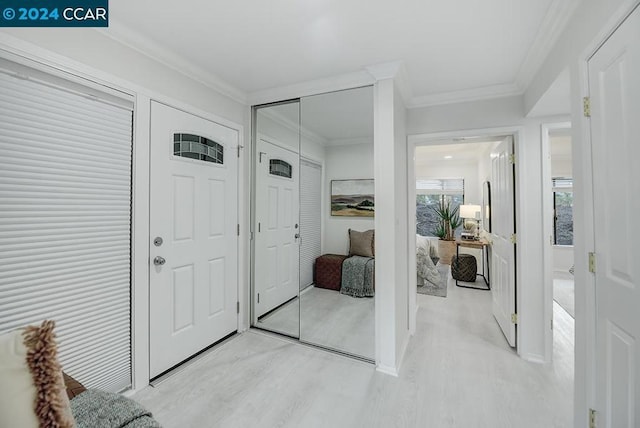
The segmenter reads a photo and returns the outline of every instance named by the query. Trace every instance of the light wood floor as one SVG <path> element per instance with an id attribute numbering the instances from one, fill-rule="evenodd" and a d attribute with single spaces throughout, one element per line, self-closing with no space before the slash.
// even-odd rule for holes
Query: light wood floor
<path id="1" fill-rule="evenodd" d="M 253 331 L 247 332 L 215 349 L 195 363 L 155 387 L 140 392 L 133 397 L 149 408 L 165 428 L 180 427 L 418 427 L 565 428 L 572 427 L 573 369 L 573 320 L 558 305 L 554 305 L 554 363 L 549 365 L 529 363 L 517 357 L 507 345 L 490 312 L 490 292 L 457 288 L 449 281 L 448 298 L 418 295 L 418 330 L 408 349 L 399 378 L 377 373 L 372 365 Z"/>
<path id="2" fill-rule="evenodd" d="M 258 324 L 261 328 L 298 337 L 305 342 L 337 350 L 366 358 L 371 360 L 375 359 L 375 316 L 374 298 L 357 298 L 342 294 L 338 291 L 310 286 L 301 293 L 300 298 L 292 301 L 261 319 Z"/>

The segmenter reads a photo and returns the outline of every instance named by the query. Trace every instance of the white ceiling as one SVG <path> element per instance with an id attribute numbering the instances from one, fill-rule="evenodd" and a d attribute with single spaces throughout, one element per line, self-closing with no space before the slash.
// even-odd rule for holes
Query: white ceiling
<path id="1" fill-rule="evenodd" d="M 220 0 L 138 0 L 111 2 L 110 7 L 110 28 L 104 32 L 180 70 L 206 80 L 230 96 L 247 99 L 252 93 L 363 71 L 366 66 L 397 61 L 404 63 L 411 106 L 427 105 L 449 101 L 521 93 L 567 21 L 572 8 L 579 0 L 486 0 L 430 1 L 402 0 L 393 2 L 386 0 L 269 0 L 224 1 Z"/>

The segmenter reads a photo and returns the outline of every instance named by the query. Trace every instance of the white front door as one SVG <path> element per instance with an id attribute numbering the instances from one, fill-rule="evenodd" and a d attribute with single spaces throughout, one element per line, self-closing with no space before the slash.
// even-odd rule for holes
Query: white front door
<path id="1" fill-rule="evenodd" d="M 237 157 L 238 131 L 153 101 L 151 107 L 150 274 L 150 373 L 153 378 L 229 334 L 237 330 L 237 226 L 238 212 Z"/>
<path id="2" fill-rule="evenodd" d="M 297 296 L 299 291 L 299 184 L 299 158 L 298 154 L 259 138 L 257 146 L 256 173 L 256 216 L 255 269 L 255 318 L 259 317 Z"/>
<path id="3" fill-rule="evenodd" d="M 512 241 L 512 236 L 515 232 L 514 209 L 514 181 L 513 152 L 513 137 L 508 137 L 497 147 L 497 155 L 492 159 L 491 188 L 491 263 L 490 276 L 493 314 L 501 328 L 510 346 L 516 347 L 516 328 L 512 320 L 512 314 L 516 313 L 515 300 L 515 247 Z"/>
<path id="4" fill-rule="evenodd" d="M 593 179 L 594 229 L 596 264 L 595 282 L 596 298 L 596 408 L 598 414 L 598 428 L 630 428 L 640 426 L 640 247 L 633 237 L 640 212 L 640 169 L 637 165 L 640 155 L 640 9 L 635 10 L 589 61 L 589 87 L 591 99 L 591 123 Z"/>

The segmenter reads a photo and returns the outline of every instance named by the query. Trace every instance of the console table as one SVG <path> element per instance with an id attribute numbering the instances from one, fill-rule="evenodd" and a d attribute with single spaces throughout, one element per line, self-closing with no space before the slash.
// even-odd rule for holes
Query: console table
<path id="1" fill-rule="evenodd" d="M 486 285 L 486 288 L 460 284 L 456 278 L 456 286 L 481 290 L 490 290 L 490 271 L 487 247 L 490 245 L 489 242 L 483 239 L 475 240 L 468 240 L 456 239 L 456 263 L 459 258 L 459 251 L 460 247 L 476 249 L 481 249 L 482 273 L 475 274 L 482 277 Z M 486 269 L 485 266 L 485 258 L 486 260 Z"/>

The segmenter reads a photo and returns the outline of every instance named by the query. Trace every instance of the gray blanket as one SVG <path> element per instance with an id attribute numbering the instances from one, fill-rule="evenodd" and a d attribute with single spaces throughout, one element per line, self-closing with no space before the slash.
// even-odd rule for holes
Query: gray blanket
<path id="1" fill-rule="evenodd" d="M 374 297 L 374 269 L 375 263 L 373 258 L 357 256 L 353 256 L 344 260 L 342 267 L 342 280 L 340 293 L 354 297 Z"/>
<path id="2" fill-rule="evenodd" d="M 135 401 L 118 394 L 89 389 L 74 397 L 71 401 L 71 409 L 78 428 L 162 428 L 152 417 L 152 414 Z"/>

